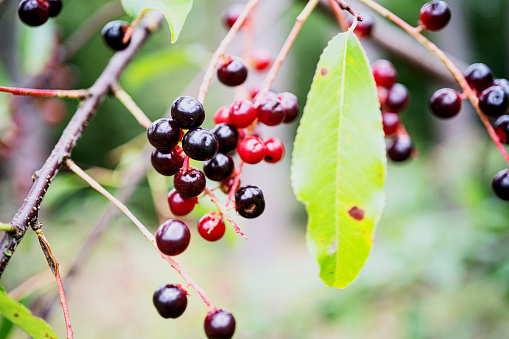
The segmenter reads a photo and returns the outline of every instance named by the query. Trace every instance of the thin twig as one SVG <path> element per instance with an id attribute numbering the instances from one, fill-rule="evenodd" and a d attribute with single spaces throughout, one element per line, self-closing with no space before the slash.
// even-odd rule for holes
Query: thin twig
<path id="1" fill-rule="evenodd" d="M 122 43 L 125 44 L 129 41 L 135 28 L 137 27 L 146 13 L 146 11 L 143 11 L 131 24 L 127 29 L 122 40 Z"/>
<path id="2" fill-rule="evenodd" d="M 342 10 L 344 10 L 348 12 L 353 16 L 360 22 L 364 21 L 363 20 L 362 16 L 352 8 L 349 4 L 344 1 L 340 0 L 335 0 L 336 2 Z"/>
<path id="3" fill-rule="evenodd" d="M 342 30 L 346 32 L 349 28 L 349 24 L 346 18 L 343 14 L 343 10 L 340 6 L 336 0 L 328 0 L 329 4 L 330 7 L 340 26 Z"/>
<path id="4" fill-rule="evenodd" d="M 117 98 L 131 113 L 136 119 L 139 123 L 142 126 L 147 130 L 152 123 L 152 122 L 142 110 L 134 101 L 120 86 L 117 82 L 113 82 L 111 86 L 112 91 Z"/>
<path id="5" fill-rule="evenodd" d="M 25 95 L 32 96 L 49 97 L 68 98 L 77 99 L 83 99 L 88 95 L 88 91 L 83 89 L 77 90 L 55 90 L 41 89 L 21 88 L 0 86 L 0 92 L 4 92 L 9 93 L 16 95 Z"/>
<path id="6" fill-rule="evenodd" d="M 246 239 L 248 239 L 248 238 L 233 220 L 229 215 L 226 209 L 226 208 L 213 193 L 211 190 L 206 187 L 204 192 L 209 196 L 211 200 L 216 206 L 223 216 L 229 221 L 236 231 L 239 234 Z"/>

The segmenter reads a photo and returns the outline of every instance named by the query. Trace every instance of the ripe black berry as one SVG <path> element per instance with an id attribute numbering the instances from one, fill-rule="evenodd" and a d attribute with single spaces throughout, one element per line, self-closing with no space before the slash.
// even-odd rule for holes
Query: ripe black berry
<path id="1" fill-rule="evenodd" d="M 298 117 L 300 113 L 299 104 L 297 97 L 293 94 L 289 92 L 284 92 L 277 95 L 277 100 L 278 98 L 280 102 L 280 106 L 284 112 L 284 118 L 283 123 L 290 123 L 294 121 Z"/>
<path id="2" fill-rule="evenodd" d="M 201 128 L 197 128 L 191 130 L 186 133 L 182 141 L 182 147 L 185 153 L 192 159 L 202 161 L 210 159 L 217 153 L 218 147 L 218 142 L 217 138 L 214 133 L 206 129 Z"/>
<path id="3" fill-rule="evenodd" d="M 213 158 L 204 162 L 203 171 L 207 178 L 214 181 L 221 181 L 231 176 L 234 170 L 234 162 L 232 158 L 228 155 L 221 153 L 217 153 Z"/>
<path id="4" fill-rule="evenodd" d="M 183 252 L 188 246 L 190 242 L 191 234 L 186 224 L 179 220 L 175 219 L 169 219 L 169 220 L 160 225 L 156 233 L 155 238 L 158 249 L 164 254 L 170 256 L 174 256 L 179 254 Z"/>
<path id="5" fill-rule="evenodd" d="M 49 13 L 49 17 L 55 17 L 61 12 L 63 4 L 63 1 L 61 0 L 45 0 L 47 1 L 49 5 L 48 9 Z"/>
<path id="6" fill-rule="evenodd" d="M 460 112 L 461 106 L 461 99 L 459 94 L 456 90 L 447 88 L 443 88 L 435 92 L 430 99 L 430 106 L 431 112 L 435 115 L 440 118 L 449 118 L 454 116 Z"/>
<path id="7" fill-rule="evenodd" d="M 508 97 L 509 97 L 509 80 L 501 78 L 499 79 L 495 79 L 491 85 L 490 86 L 498 85 L 498 86 L 502 87 Z"/>
<path id="8" fill-rule="evenodd" d="M 194 208 L 198 201 L 197 197 L 191 198 L 187 198 L 182 196 L 173 188 L 168 195 L 168 201 L 169 207 L 172 213 L 176 216 L 183 216 L 189 214 Z"/>
<path id="9" fill-rule="evenodd" d="M 496 195 L 501 199 L 505 200 L 509 200 L 509 170 L 505 169 L 497 173 L 492 182 L 492 188 Z"/>
<path id="10" fill-rule="evenodd" d="M 199 127 L 203 122 L 205 118 L 205 113 L 204 109 L 202 105 L 199 101 L 192 97 L 188 96 L 181 96 L 174 101 L 171 107 L 171 114 L 173 119 L 178 126 L 184 129 L 191 129 Z"/>
<path id="11" fill-rule="evenodd" d="M 237 146 L 239 139 L 239 135 L 236 127 L 231 124 L 221 123 L 215 126 L 211 131 L 215 134 L 218 140 L 219 147 L 217 152 L 224 153 L 228 153 L 234 150 Z"/>
<path id="12" fill-rule="evenodd" d="M 184 157 L 180 147 L 175 147 L 172 149 L 154 149 L 151 155 L 151 161 L 152 165 L 157 172 L 163 175 L 167 176 L 171 176 L 177 173 L 182 166 L 184 161 Z"/>
<path id="13" fill-rule="evenodd" d="M 263 192 L 256 186 L 249 185 L 240 188 L 235 194 L 236 210 L 242 217 L 251 219 L 260 216 L 263 212 L 265 208 L 265 202 Z"/>
<path id="14" fill-rule="evenodd" d="M 465 70 L 464 75 L 470 87 L 478 93 L 482 92 L 485 89 L 493 82 L 494 77 L 492 72 L 489 67 L 482 63 L 476 63 L 471 65 Z"/>
<path id="15" fill-rule="evenodd" d="M 45 23 L 49 19 L 49 14 L 48 5 L 40 2 L 37 0 L 24 0 L 20 2 L 18 9 L 18 15 L 21 21 L 30 26 L 39 26 Z"/>
<path id="16" fill-rule="evenodd" d="M 420 13 L 420 17 L 421 25 L 427 30 L 432 31 L 436 31 L 440 30 L 445 27 L 451 18 L 451 11 L 447 3 L 443 1 L 432 1 L 427 3 L 421 8 Z"/>
<path id="17" fill-rule="evenodd" d="M 230 86 L 237 86 L 243 84 L 247 77 L 248 71 L 245 63 L 240 57 L 235 57 L 225 56 L 220 65 L 217 71 L 217 75 L 219 80 L 225 85 Z"/>
<path id="18" fill-rule="evenodd" d="M 126 31 L 129 26 L 129 23 L 120 20 L 116 20 L 108 23 L 103 27 L 102 31 L 102 35 L 104 40 L 108 46 L 114 50 L 118 51 L 123 50 L 127 48 L 131 40 L 124 44 L 123 41 L 124 35 Z"/>
<path id="19" fill-rule="evenodd" d="M 391 111 L 395 112 L 399 112 L 404 109 L 407 105 L 409 100 L 409 96 L 407 87 L 399 83 L 395 83 L 389 90 L 385 104 Z"/>
<path id="20" fill-rule="evenodd" d="M 501 143 L 509 144 L 509 115 L 501 115 L 495 122 L 493 128 L 494 126 L 495 131 L 499 138 Z"/>
<path id="21" fill-rule="evenodd" d="M 393 161 L 397 162 L 401 162 L 406 160 L 410 157 L 413 150 L 413 145 L 412 141 L 408 135 L 397 135 L 396 137 L 392 138 L 389 142 L 387 146 L 387 154 L 389 158 Z"/>
<path id="22" fill-rule="evenodd" d="M 218 240 L 222 238 L 225 233 L 225 224 L 222 215 L 216 215 L 216 213 L 208 213 L 202 217 L 199 221 L 197 229 L 199 233 L 205 240 L 213 242 Z"/>
<path id="23" fill-rule="evenodd" d="M 235 319 L 232 314 L 228 311 L 223 309 L 219 309 L 208 313 L 205 319 L 204 326 L 205 333 L 208 339 L 229 339 L 233 337 L 235 330 L 236 324 Z"/>
<path id="24" fill-rule="evenodd" d="M 154 293 L 153 298 L 153 303 L 158 312 L 162 317 L 166 319 L 170 318 L 174 319 L 180 317 L 184 312 L 187 306 L 187 297 L 185 293 L 180 286 L 173 284 L 166 284 L 158 287 Z"/>
<path id="25" fill-rule="evenodd" d="M 268 126 L 274 126 L 278 125 L 282 123 L 285 117 L 284 111 L 278 99 L 274 99 L 266 98 L 256 109 L 259 122 L 260 122 Z"/>
<path id="26" fill-rule="evenodd" d="M 181 169 L 174 177 L 174 187 L 179 194 L 185 197 L 191 198 L 196 197 L 201 194 L 204 190 L 206 186 L 206 181 L 205 176 L 202 171 L 201 171 L 196 168 L 191 167 L 188 169 Z"/>
<path id="27" fill-rule="evenodd" d="M 492 86 L 482 91 L 479 97 L 479 106 L 483 113 L 493 117 L 497 117 L 505 113 L 508 107 L 509 103 L 509 99 L 506 94 L 502 87 L 498 86 Z"/>
<path id="28" fill-rule="evenodd" d="M 171 119 L 163 118 L 155 121 L 150 125 L 147 131 L 148 142 L 149 141 L 151 145 L 157 148 L 161 148 L 170 149 L 176 146 L 180 140 L 181 129 Z"/>

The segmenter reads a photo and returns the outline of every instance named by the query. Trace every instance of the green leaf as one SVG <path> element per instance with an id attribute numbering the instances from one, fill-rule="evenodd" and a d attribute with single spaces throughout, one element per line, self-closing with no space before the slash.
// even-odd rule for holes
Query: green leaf
<path id="1" fill-rule="evenodd" d="M 347 286 L 357 277 L 367 258 L 373 242 L 373 233 L 384 206 L 384 187 L 386 163 L 384 138 L 376 89 L 367 58 L 353 32 L 349 31 L 338 35 L 330 41 L 328 46 L 321 55 L 295 142 L 292 167 L 292 184 L 296 197 L 306 205 L 308 213 L 308 246 L 320 265 L 320 276 L 326 285 L 343 288 Z"/>
<path id="2" fill-rule="evenodd" d="M 30 310 L 24 306 L 8 296 L 4 289 L 0 285 L 0 314 L 7 319 L 18 326 L 34 339 L 58 339 L 51 327 L 43 320 L 41 318 L 35 317 L 31 314 Z"/>
<path id="3" fill-rule="evenodd" d="M 148 9 L 158 9 L 163 13 L 169 25 L 171 32 L 171 43 L 175 43 L 177 40 L 182 29 L 187 16 L 192 8 L 193 0 L 121 0 L 122 6 L 127 14 L 134 18 L 138 17 L 142 12 Z"/>

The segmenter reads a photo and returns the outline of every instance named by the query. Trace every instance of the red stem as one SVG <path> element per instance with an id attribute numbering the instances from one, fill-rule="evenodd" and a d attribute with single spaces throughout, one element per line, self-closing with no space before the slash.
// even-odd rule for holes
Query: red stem
<path id="1" fill-rule="evenodd" d="M 88 96 L 88 91 L 83 89 L 79 90 L 51 90 L 39 89 L 21 88 L 0 86 L 0 92 L 4 92 L 9 93 L 16 95 L 27 95 L 31 96 L 52 97 L 67 98 L 82 99 Z"/>
<path id="2" fill-rule="evenodd" d="M 63 310 L 66 325 L 67 333 L 67 339 L 73 339 L 73 334 L 69 312 L 65 295 L 61 278 L 59 269 L 57 267 L 55 274 L 56 280 L 58 287 L 61 302 Z"/>

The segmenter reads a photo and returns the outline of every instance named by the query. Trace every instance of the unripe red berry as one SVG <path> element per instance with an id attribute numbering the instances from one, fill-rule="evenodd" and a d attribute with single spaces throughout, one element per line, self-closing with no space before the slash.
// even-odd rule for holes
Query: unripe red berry
<path id="1" fill-rule="evenodd" d="M 382 116 L 383 128 L 385 136 L 389 136 L 395 134 L 397 131 L 400 124 L 400 118 L 398 114 L 393 112 L 387 111 L 386 112 L 382 112 Z"/>
<path id="2" fill-rule="evenodd" d="M 197 197 L 187 198 L 181 195 L 173 188 L 168 195 L 168 201 L 169 207 L 172 213 L 176 216 L 184 216 L 190 213 L 198 202 Z"/>
<path id="3" fill-rule="evenodd" d="M 248 100 L 238 101 L 233 103 L 230 107 L 229 116 L 230 123 L 238 128 L 242 128 L 247 127 L 253 123 L 257 117 L 257 113 L 254 107 L 252 102 Z"/>
<path id="4" fill-rule="evenodd" d="M 271 138 L 264 139 L 263 142 L 265 146 L 265 154 L 264 161 L 268 162 L 269 163 L 276 163 L 280 161 L 283 157 L 285 152 L 284 147 L 284 145 L 280 139 L 273 137 L 269 137 Z"/>
<path id="5" fill-rule="evenodd" d="M 198 232 L 205 240 L 213 242 L 218 240 L 222 238 L 225 233 L 225 224 L 222 215 L 216 215 L 216 213 L 208 213 L 201 218 L 198 223 Z"/>
<path id="6" fill-rule="evenodd" d="M 272 61 L 272 55 L 269 51 L 262 49 L 258 49 L 252 51 L 249 56 L 249 62 L 254 69 L 258 71 L 263 71 L 265 70 L 271 65 Z"/>
<path id="7" fill-rule="evenodd" d="M 397 78 L 397 74 L 396 70 L 393 65 L 390 61 L 383 59 L 375 61 L 372 65 L 372 71 L 376 84 L 383 87 L 389 88 L 396 82 Z"/>
<path id="8" fill-rule="evenodd" d="M 261 139 L 257 137 L 252 136 L 244 138 L 240 141 L 237 147 L 237 151 L 240 157 L 245 163 L 252 164 L 256 164 L 260 162 L 264 159 L 265 155 L 265 146 Z"/>
<path id="9" fill-rule="evenodd" d="M 217 124 L 224 123 L 230 124 L 229 114 L 230 110 L 230 106 L 222 106 L 216 111 L 213 117 L 214 124 L 219 125 Z"/>

